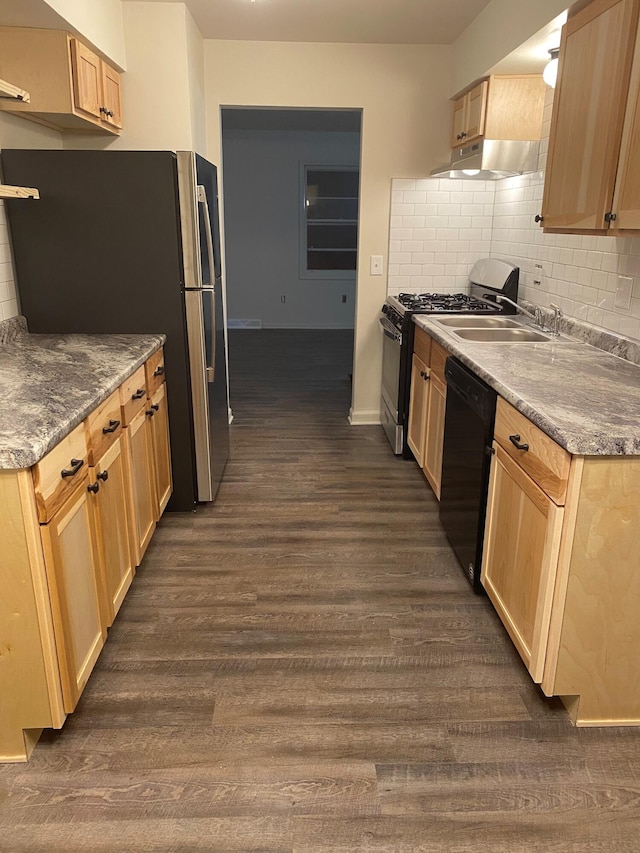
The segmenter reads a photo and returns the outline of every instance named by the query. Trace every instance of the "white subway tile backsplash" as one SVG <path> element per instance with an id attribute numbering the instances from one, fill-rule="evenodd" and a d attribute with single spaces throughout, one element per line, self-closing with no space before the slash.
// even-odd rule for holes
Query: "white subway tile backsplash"
<path id="1" fill-rule="evenodd" d="M 394 218 L 389 247 L 389 291 L 414 290 L 452 292 L 467 290 L 468 275 L 472 265 L 479 257 L 489 255 L 506 258 L 521 266 L 521 297 L 546 306 L 552 301 L 560 305 L 565 313 L 640 340 L 640 238 L 545 234 L 534 221 L 543 195 L 544 173 L 540 171 L 531 175 L 494 182 L 436 180 L 392 182 L 393 205 L 414 205 L 413 209 L 393 207 Z M 629 311 L 615 307 L 615 295 L 618 284 L 618 274 L 633 277 L 633 296 Z M 406 193 L 426 193 L 425 202 L 412 201 Z M 7 262 L 2 253 L 2 222 L 0 218 L 0 266 Z M 419 266 L 419 275 L 397 275 L 397 271 L 412 270 Z M 420 225 L 418 219 L 406 220 L 409 216 L 425 218 Z M 544 112 L 550 119 L 550 108 L 548 104 Z"/>
<path id="2" fill-rule="evenodd" d="M 0 201 L 0 318 L 4 320 L 15 316 L 19 313 L 11 257 L 11 253 L 6 222 L 6 212 L 4 206 L 4 202 Z"/>

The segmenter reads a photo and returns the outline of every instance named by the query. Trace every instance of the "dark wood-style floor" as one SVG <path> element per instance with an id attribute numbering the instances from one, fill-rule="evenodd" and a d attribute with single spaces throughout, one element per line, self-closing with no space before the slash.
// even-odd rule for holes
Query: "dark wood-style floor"
<path id="1" fill-rule="evenodd" d="M 240 331 L 232 334 L 232 455 L 216 504 L 195 514 L 164 517 L 78 707 L 61 732 L 46 732 L 28 765 L 0 766 L 0 851 L 92 851 L 262 851 L 272 853 L 441 853 L 566 853 L 636 851 L 640 848 L 640 730 L 574 730 L 560 704 L 546 700 L 529 678 L 486 598 L 474 596 L 442 534 L 435 500 L 415 464 L 394 458 L 379 427 L 349 427 L 346 417 L 350 399 L 351 341 L 345 332 Z"/>

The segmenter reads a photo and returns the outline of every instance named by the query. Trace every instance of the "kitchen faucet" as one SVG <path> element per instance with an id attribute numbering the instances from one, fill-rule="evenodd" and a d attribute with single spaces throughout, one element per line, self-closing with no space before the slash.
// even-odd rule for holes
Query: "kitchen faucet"
<path id="1" fill-rule="evenodd" d="M 527 316 L 533 320 L 535 325 L 542 327 L 540 312 L 538 308 L 535 309 L 535 313 L 531 312 L 518 304 L 509 298 L 498 293 L 495 297 L 496 301 L 505 302 L 511 305 L 519 312 Z"/>
<path id="2" fill-rule="evenodd" d="M 549 303 L 550 308 L 554 311 L 554 324 L 553 333 L 556 337 L 560 335 L 559 327 L 560 319 L 563 315 L 562 311 L 560 307 L 554 303 Z"/>

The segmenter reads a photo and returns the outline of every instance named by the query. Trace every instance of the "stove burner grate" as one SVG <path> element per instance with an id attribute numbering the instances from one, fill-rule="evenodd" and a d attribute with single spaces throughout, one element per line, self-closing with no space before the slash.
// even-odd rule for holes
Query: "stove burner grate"
<path id="1" fill-rule="evenodd" d="M 463 293 L 452 294 L 432 293 L 411 294 L 407 293 L 400 293 L 397 298 L 402 305 L 409 310 L 416 311 L 446 312 L 495 313 L 500 310 L 498 306 L 488 304 L 482 301 Z"/>

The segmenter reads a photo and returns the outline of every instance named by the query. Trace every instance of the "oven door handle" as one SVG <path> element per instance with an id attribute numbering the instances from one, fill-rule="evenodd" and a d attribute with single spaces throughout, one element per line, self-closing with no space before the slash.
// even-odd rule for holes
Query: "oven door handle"
<path id="1" fill-rule="evenodd" d="M 379 321 L 385 335 L 387 337 L 399 344 L 402 344 L 402 333 L 385 317 L 380 317 Z"/>

